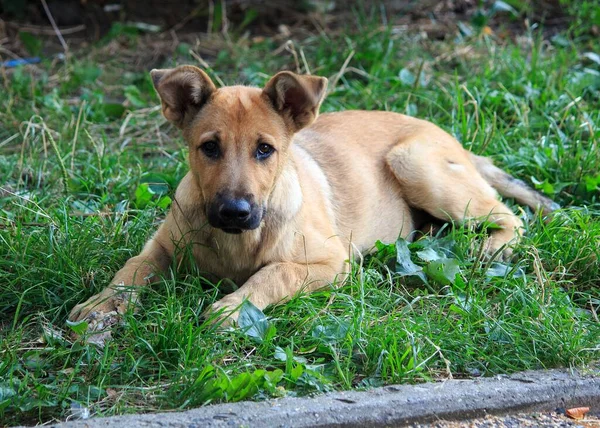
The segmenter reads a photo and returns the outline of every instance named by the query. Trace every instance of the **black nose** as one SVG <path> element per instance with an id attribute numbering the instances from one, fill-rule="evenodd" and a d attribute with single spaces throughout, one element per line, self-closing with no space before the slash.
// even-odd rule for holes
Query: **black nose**
<path id="1" fill-rule="evenodd" d="M 242 222 L 246 220 L 250 217 L 251 213 L 251 205 L 247 200 L 243 199 L 227 199 L 221 202 L 218 213 L 221 220 L 226 223 L 233 223 Z"/>

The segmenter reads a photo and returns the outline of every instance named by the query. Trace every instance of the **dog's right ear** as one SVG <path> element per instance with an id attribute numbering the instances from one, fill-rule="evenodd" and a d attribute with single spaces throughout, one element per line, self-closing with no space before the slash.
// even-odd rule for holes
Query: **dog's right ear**
<path id="1" fill-rule="evenodd" d="M 214 84 L 206 73 L 200 69 L 194 66 L 180 66 L 173 69 L 155 69 L 150 72 L 154 86 L 161 100 L 163 116 L 180 128 L 182 128 L 186 120 L 191 117 L 202 108 L 216 89 Z"/>

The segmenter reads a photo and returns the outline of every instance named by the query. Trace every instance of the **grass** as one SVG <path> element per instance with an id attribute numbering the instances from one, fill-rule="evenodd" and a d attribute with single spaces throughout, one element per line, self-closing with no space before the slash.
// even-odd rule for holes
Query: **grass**
<path id="1" fill-rule="evenodd" d="M 203 279 L 200 272 L 173 269 L 160 283 L 142 294 L 143 311 L 128 315 L 105 348 L 70 339 L 66 316 L 75 304 L 100 291 L 128 258 L 136 254 L 164 215 L 175 187 L 186 171 L 186 148 L 180 136 L 161 116 L 148 76 L 145 37 L 121 36 L 75 54 L 64 63 L 46 61 L 39 67 L 14 70 L 3 78 L 0 95 L 0 303 L 0 424 L 36 423 L 80 417 L 84 412 L 105 415 L 178 409 L 215 402 L 302 394 L 453 377 L 470 377 L 549 367 L 596 367 L 600 357 L 600 218 L 599 184 L 600 63 L 593 54 L 600 52 L 600 43 L 571 29 L 548 40 L 535 28 L 515 40 L 474 34 L 451 41 L 434 42 L 378 25 L 358 14 L 351 31 L 299 38 L 286 52 L 275 39 L 223 41 L 215 36 L 199 47 L 182 43 L 152 67 L 194 62 L 203 45 L 217 46 L 209 72 L 226 83 L 265 84 L 267 77 L 283 67 L 329 76 L 334 86 L 322 110 L 373 109 L 397 111 L 425 118 L 447 129 L 474 152 L 491 156 L 499 165 L 559 202 L 564 208 L 546 223 L 526 209 L 514 206 L 526 221 L 527 233 L 511 264 L 485 263 L 481 258 L 482 231 L 467 225 L 448 229 L 444 237 L 378 247 L 376 254 L 356 263 L 351 280 L 343 287 L 295 297 L 288 303 L 265 310 L 267 321 L 251 307 L 244 308 L 253 328 L 217 332 L 199 317 L 203 310 L 222 295 L 217 286 Z"/>

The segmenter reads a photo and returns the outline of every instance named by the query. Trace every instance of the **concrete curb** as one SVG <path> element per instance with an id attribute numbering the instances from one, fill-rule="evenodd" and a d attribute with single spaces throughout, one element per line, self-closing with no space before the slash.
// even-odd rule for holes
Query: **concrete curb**
<path id="1" fill-rule="evenodd" d="M 500 376 L 470 380 L 452 380 L 429 384 L 388 386 L 367 391 L 355 391 L 331 393 L 313 398 L 287 398 L 270 400 L 262 402 L 246 402 L 212 405 L 184 412 L 120 416 L 76 421 L 53 425 L 58 428 L 153 427 L 236 427 L 240 426 L 257 427 L 383 427 L 432 422 L 439 420 L 463 420 L 493 414 L 505 414 L 510 412 L 547 411 L 562 408 L 589 406 L 594 413 L 600 411 L 600 371 L 585 375 L 565 370 L 523 372 L 510 376 Z"/>

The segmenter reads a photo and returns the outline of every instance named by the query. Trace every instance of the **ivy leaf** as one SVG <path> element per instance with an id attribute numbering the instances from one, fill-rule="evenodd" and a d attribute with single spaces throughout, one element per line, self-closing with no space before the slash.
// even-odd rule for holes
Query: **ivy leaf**
<path id="1" fill-rule="evenodd" d="M 152 199 L 155 194 L 154 192 L 148 183 L 141 183 L 137 188 L 135 192 L 135 203 L 137 207 L 141 209 L 146 207 Z"/>
<path id="2" fill-rule="evenodd" d="M 443 237 L 445 238 L 425 239 L 421 239 L 410 246 L 413 247 L 422 248 L 415 253 L 422 261 L 429 262 L 450 257 L 452 253 L 455 243 L 455 241 L 449 237 Z"/>
<path id="3" fill-rule="evenodd" d="M 66 323 L 69 328 L 78 335 L 81 335 L 85 333 L 88 329 L 88 322 L 84 320 L 76 322 L 74 322 L 67 320 Z"/>
<path id="4" fill-rule="evenodd" d="M 426 278 L 421 267 L 415 264 L 411 259 L 411 254 L 406 240 L 400 238 L 396 243 L 396 264 L 395 271 L 401 276 L 417 276 L 426 282 Z"/>
<path id="5" fill-rule="evenodd" d="M 248 336 L 260 343 L 262 343 L 266 336 L 269 328 L 269 323 L 265 314 L 248 300 L 247 300 L 241 305 L 238 321 L 238 325 L 244 332 Z"/>
<path id="6" fill-rule="evenodd" d="M 0 385 L 0 401 L 2 401 L 10 398 L 16 395 L 16 393 L 14 389 L 8 386 L 1 384 Z"/>
<path id="7" fill-rule="evenodd" d="M 435 260 L 429 263 L 425 266 L 424 271 L 428 277 L 437 282 L 444 285 L 454 284 L 456 275 L 460 274 L 460 269 L 457 258 L 443 258 L 441 259 Z"/>
<path id="8" fill-rule="evenodd" d="M 336 343 L 340 341 L 345 338 L 347 333 L 349 329 L 349 325 L 347 321 L 341 320 L 331 320 L 331 322 L 325 325 L 321 324 L 316 325 L 312 330 L 311 334 L 313 338 L 325 343 L 330 344 Z"/>
<path id="9" fill-rule="evenodd" d="M 511 271 L 515 270 L 511 278 L 520 278 L 524 276 L 524 271 L 520 268 L 515 269 L 514 267 L 503 263 L 497 262 L 493 262 L 490 266 L 486 271 L 486 276 L 490 278 L 495 277 L 507 277 L 511 272 Z"/>
<path id="10" fill-rule="evenodd" d="M 404 84 L 408 86 L 412 86 L 416 83 L 416 78 L 412 72 L 405 68 L 402 68 L 399 74 L 400 81 Z"/>

